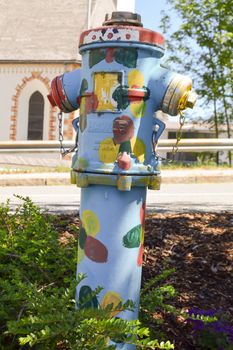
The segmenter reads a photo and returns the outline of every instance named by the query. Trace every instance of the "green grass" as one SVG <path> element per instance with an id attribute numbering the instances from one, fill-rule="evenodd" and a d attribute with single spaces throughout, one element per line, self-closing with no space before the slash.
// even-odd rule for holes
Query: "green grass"
<path id="1" fill-rule="evenodd" d="M 184 163 L 173 162 L 169 163 L 163 164 L 161 166 L 161 169 L 166 170 L 173 170 L 192 169 L 207 169 L 214 170 L 218 169 L 219 170 L 223 169 L 232 168 L 227 164 L 222 164 L 218 165 L 215 163 Z"/>
<path id="2" fill-rule="evenodd" d="M 70 168 L 66 166 L 61 165 L 54 167 L 50 167 L 28 166 L 16 166 L 18 165 L 12 166 L 7 165 L 5 166 L 0 166 L 0 174 L 8 174 L 41 173 L 66 173 L 70 172 Z M 214 170 L 218 169 L 218 170 L 230 168 L 229 165 L 225 164 L 217 165 L 214 163 L 188 163 L 172 162 L 170 163 L 166 163 L 161 165 L 161 169 L 164 170 L 169 170 L 198 169 L 207 169 Z"/>

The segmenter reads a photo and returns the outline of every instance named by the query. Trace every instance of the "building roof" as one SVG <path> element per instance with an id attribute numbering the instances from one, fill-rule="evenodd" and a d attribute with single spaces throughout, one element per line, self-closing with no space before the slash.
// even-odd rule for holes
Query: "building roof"
<path id="1" fill-rule="evenodd" d="M 71 61 L 75 62 L 80 60 L 80 56 L 78 52 L 78 47 L 79 37 L 82 31 L 87 28 L 88 0 L 6 0 L 0 0 L 0 61 Z M 91 27 L 100 26 L 104 20 L 105 13 L 116 10 L 116 0 L 92 0 Z"/>

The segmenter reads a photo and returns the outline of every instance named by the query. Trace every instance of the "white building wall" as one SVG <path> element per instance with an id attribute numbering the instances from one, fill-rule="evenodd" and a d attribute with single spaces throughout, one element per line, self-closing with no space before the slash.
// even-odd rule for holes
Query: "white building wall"
<path id="1" fill-rule="evenodd" d="M 49 90 L 50 81 L 56 76 L 62 74 L 66 69 L 63 64 L 46 65 L 40 64 L 0 64 L 0 141 L 10 140 L 11 124 L 15 122 L 11 120 L 14 113 L 17 119 L 16 122 L 16 140 L 27 140 L 28 115 L 29 101 L 31 96 L 35 91 L 39 91 L 43 95 L 45 104 L 44 111 L 44 139 L 48 139 L 50 105 L 47 97 Z M 33 73 L 39 74 L 39 78 L 32 78 Z M 18 102 L 13 101 L 18 93 Z M 57 135 L 57 130 L 54 131 Z"/>
<path id="2" fill-rule="evenodd" d="M 25 76 L 22 74 L 18 74 L 14 72 L 14 69 L 9 68 L 9 66 L 0 69 L 0 140 L 9 140 L 10 131 L 11 113 L 12 101 L 12 97 L 15 93 L 16 84 L 16 80 L 18 82 Z"/>

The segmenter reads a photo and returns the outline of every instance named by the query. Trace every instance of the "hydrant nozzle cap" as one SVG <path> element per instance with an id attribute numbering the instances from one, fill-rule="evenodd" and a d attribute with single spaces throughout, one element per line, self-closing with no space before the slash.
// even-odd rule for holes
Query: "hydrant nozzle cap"
<path id="1" fill-rule="evenodd" d="M 140 15 L 135 13 L 122 11 L 117 11 L 119 12 L 112 12 L 112 14 L 106 14 L 105 19 L 105 20 L 103 23 L 104 26 L 115 25 L 126 25 L 143 27 L 143 25 L 141 21 L 141 17 Z"/>

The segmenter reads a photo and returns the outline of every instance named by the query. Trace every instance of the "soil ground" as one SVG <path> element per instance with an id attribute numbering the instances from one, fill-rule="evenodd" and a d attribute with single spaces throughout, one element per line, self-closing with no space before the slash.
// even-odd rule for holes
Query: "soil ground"
<path id="1" fill-rule="evenodd" d="M 225 213 L 196 213 L 174 214 L 159 213 L 149 214 L 146 217 L 145 247 L 142 283 L 157 275 L 165 269 L 170 268 L 175 268 L 175 272 L 168 278 L 167 283 L 173 285 L 177 292 L 177 296 L 169 303 L 182 310 L 187 310 L 193 307 L 209 310 L 221 310 L 233 319 L 233 213 Z M 155 317 L 162 317 L 164 322 L 161 328 L 168 335 L 167 338 L 175 343 L 175 349 L 180 350 L 198 350 L 193 344 L 187 324 L 183 318 L 170 315 L 162 315 L 155 311 Z M 74 224 L 77 228 L 78 222 L 78 217 L 61 215 L 57 221 L 57 229 L 61 232 L 64 239 L 66 235 L 74 234 Z"/>

